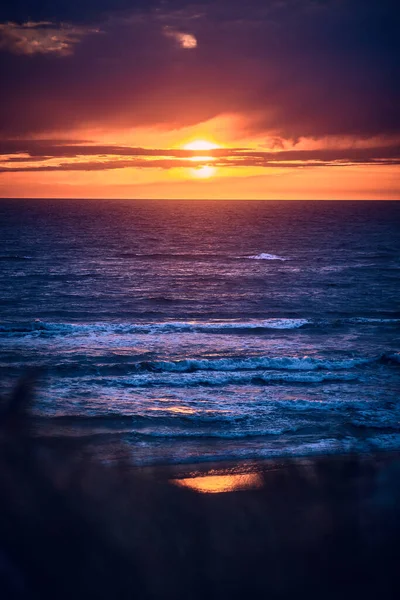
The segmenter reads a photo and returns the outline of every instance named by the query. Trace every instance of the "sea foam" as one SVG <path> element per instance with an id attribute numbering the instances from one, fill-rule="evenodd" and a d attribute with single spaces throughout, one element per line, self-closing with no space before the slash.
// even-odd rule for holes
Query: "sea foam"
<path id="1" fill-rule="evenodd" d="M 321 327 L 354 325 L 396 325 L 400 323 L 399 318 L 358 317 L 350 318 L 318 319 L 296 318 L 276 318 L 222 321 L 218 320 L 212 321 L 172 321 L 148 323 L 144 322 L 128 323 L 103 322 L 83 323 L 68 323 L 46 322 L 39 320 L 27 322 L 0 324 L 0 335 L 7 337 L 30 335 L 53 336 L 122 335 L 193 333 L 218 334 L 253 333 L 262 333 L 271 330 L 294 330 L 306 327 Z"/>
<path id="2" fill-rule="evenodd" d="M 254 260 L 272 260 L 285 261 L 289 259 L 280 256 L 268 253 L 259 253 L 261 254 L 248 256 L 246 258 Z"/>

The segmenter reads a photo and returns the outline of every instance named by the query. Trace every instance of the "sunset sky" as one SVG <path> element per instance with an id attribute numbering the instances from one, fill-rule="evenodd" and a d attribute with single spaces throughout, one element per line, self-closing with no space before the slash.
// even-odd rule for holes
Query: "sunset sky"
<path id="1" fill-rule="evenodd" d="M 400 18 L 398 0 L 200 0 L 194 3 L 187 0 L 55 0 L 51 2 L 9 1 L 0 7 L 0 197 L 157 198 L 400 199 L 400 80 L 398 70 Z"/>

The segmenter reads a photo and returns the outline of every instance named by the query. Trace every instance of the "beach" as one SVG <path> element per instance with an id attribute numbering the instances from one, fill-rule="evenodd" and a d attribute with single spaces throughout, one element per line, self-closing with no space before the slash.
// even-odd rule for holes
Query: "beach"
<path id="1" fill-rule="evenodd" d="M 398 76 L 400 0 L 133 0 L 27 1 L 3 0 L 0 10 L 0 501 L 0 600 L 399 600 L 400 594 L 400 82 Z"/>
<path id="2" fill-rule="evenodd" d="M 4 409 L 0 415 L 0 484 L 8 492 L 0 498 L 1 568 L 13 600 L 21 586 L 36 598 L 91 598 L 160 598 L 294 598 L 397 598 L 398 585 L 400 402 L 398 278 L 399 267 L 399 204 L 380 202 L 197 202 L 56 201 L 0 201 L 1 272 L 0 389 Z"/>
<path id="3" fill-rule="evenodd" d="M 32 437 L 29 415 L 20 412 L 17 419 L 2 420 L 0 442 L 0 481 L 9 492 L 0 499 L 0 530 L 2 542 L 8 553 L 2 561 L 2 580 L 14 592 L 22 586 L 33 596 L 68 598 L 73 594 L 79 597 L 106 597 L 170 598 L 228 598 L 257 597 L 292 598 L 295 593 L 312 598 L 353 598 L 356 593 L 372 599 L 378 594 L 389 599 L 398 597 L 400 470 L 400 453 L 357 454 L 269 460 L 138 467 L 117 451 L 105 461 L 78 443 L 65 445 L 65 438 Z"/>

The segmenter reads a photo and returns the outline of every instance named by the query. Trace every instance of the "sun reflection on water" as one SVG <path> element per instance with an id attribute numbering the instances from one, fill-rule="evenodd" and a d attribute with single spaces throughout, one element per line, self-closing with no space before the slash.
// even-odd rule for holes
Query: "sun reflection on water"
<path id="1" fill-rule="evenodd" d="M 181 479 L 173 479 L 172 483 L 179 486 L 189 488 L 201 493 L 220 493 L 262 488 L 263 484 L 263 480 L 259 473 L 247 473 L 245 474 L 202 475 Z"/>
<path id="2" fill-rule="evenodd" d="M 178 414 L 193 414 L 197 411 L 189 407 L 182 406 L 176 405 L 172 405 L 174 406 L 153 407 L 149 407 L 149 410 L 154 411 L 170 412 Z"/>

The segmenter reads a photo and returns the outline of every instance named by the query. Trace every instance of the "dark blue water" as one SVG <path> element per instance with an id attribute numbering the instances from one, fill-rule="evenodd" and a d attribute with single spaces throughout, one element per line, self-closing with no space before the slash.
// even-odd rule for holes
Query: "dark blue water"
<path id="1" fill-rule="evenodd" d="M 0 358 L 1 389 L 5 392 L 28 366 L 44 366 L 48 375 L 40 386 L 36 411 L 38 425 L 48 435 L 81 436 L 100 449 L 123 443 L 138 463 L 231 459 L 375 449 L 400 448 L 400 302 L 400 202 L 280 202 L 40 200 L 0 200 Z"/>

